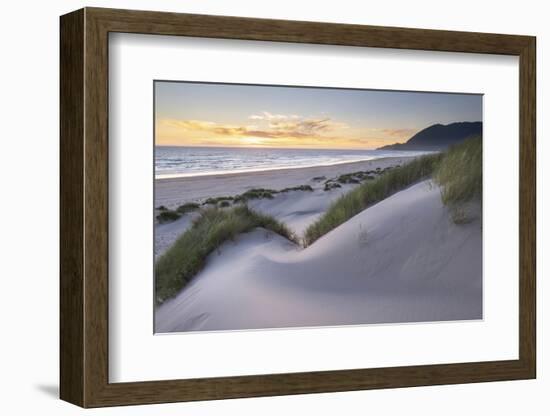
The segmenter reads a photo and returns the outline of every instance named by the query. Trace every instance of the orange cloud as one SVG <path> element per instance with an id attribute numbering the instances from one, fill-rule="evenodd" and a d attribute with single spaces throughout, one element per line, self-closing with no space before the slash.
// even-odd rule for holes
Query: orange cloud
<path id="1" fill-rule="evenodd" d="M 392 137 L 407 137 L 409 138 L 417 132 L 417 129 L 403 128 L 399 129 L 380 129 L 379 131 L 383 134 Z"/>
<path id="2" fill-rule="evenodd" d="M 242 125 L 220 124 L 208 121 L 190 120 L 161 119 L 158 124 L 158 132 L 166 131 L 171 129 L 179 131 L 184 137 L 185 133 L 201 133 L 211 135 L 215 135 L 220 138 L 227 137 L 249 137 L 272 138 L 319 138 L 328 133 L 341 129 L 347 128 L 346 124 L 333 121 L 329 118 L 304 118 L 296 116 L 273 115 L 266 112 L 267 116 L 263 120 L 268 120 L 266 128 L 260 128 L 255 125 Z"/>
<path id="3" fill-rule="evenodd" d="M 265 111 L 259 114 L 253 114 L 247 118 L 257 122 L 253 124 L 230 124 L 199 120 L 157 119 L 155 140 L 157 145 L 219 146 L 243 146 L 329 148 L 370 148 L 377 147 L 390 143 L 405 141 L 415 131 L 411 129 L 397 129 L 353 128 L 345 123 L 334 120 L 329 117 L 305 117 L 296 115 L 273 114 Z"/>

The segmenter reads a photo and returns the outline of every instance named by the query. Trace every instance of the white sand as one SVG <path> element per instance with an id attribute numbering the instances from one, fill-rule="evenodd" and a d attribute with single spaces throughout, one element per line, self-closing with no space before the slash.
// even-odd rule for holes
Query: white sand
<path id="1" fill-rule="evenodd" d="M 317 183 L 311 180 L 315 177 L 325 176 L 329 178 L 362 170 L 373 170 L 377 167 L 381 168 L 405 163 L 414 157 L 393 157 L 361 162 L 356 162 L 326 166 L 290 169 L 283 169 L 255 172 L 249 172 L 230 174 L 158 179 L 155 180 L 155 207 L 163 205 L 169 208 L 174 208 L 183 203 L 199 201 L 210 197 L 233 196 L 254 188 L 266 188 L 278 190 L 284 188 L 308 184 L 312 186 L 320 186 L 323 182 Z"/>
<path id="2" fill-rule="evenodd" d="M 307 227 L 314 222 L 325 212 L 326 212 L 332 203 L 344 194 L 354 188 L 357 185 L 342 185 L 342 188 L 338 188 L 327 191 L 320 189 L 316 189 L 312 192 L 306 191 L 294 191 L 278 194 L 272 199 L 266 199 L 252 200 L 248 202 L 248 206 L 253 210 L 270 216 L 283 223 L 299 237 L 302 237 Z"/>
<path id="3" fill-rule="evenodd" d="M 400 192 L 362 212 L 326 235 L 306 249 L 301 249 L 276 234 L 260 229 L 238 237 L 235 242 L 228 242 L 208 258 L 207 265 L 177 296 L 157 308 L 155 318 L 157 332 L 204 330 L 226 330 L 289 327 L 478 319 L 482 317 L 482 266 L 481 226 L 479 220 L 465 225 L 455 225 L 449 219 L 448 210 L 442 205 L 438 188 L 425 181 Z"/>
<path id="4" fill-rule="evenodd" d="M 329 179 L 347 173 L 406 164 L 411 158 L 402 157 L 380 159 L 364 162 L 356 162 L 330 166 L 266 171 L 262 172 L 204 176 L 156 180 L 155 185 L 155 207 L 164 205 L 173 209 L 186 202 L 200 202 L 209 197 L 234 196 L 254 188 L 265 188 L 277 190 L 300 185 L 311 185 L 314 191 L 295 191 L 278 194 L 272 199 L 251 200 L 248 205 L 255 210 L 267 214 L 284 223 L 300 237 L 306 228 L 325 212 L 333 201 L 354 187 L 354 185 L 343 185 L 330 191 L 324 191 L 324 180 L 312 181 L 313 178 L 323 176 Z M 192 223 L 193 213 L 189 213 L 182 216 L 179 220 L 169 223 L 155 225 L 155 258 L 161 256 Z"/>
<path id="5" fill-rule="evenodd" d="M 181 235 L 192 225 L 193 219 L 197 217 L 198 213 L 189 213 L 184 215 L 174 222 L 165 223 L 161 224 L 157 223 L 155 225 L 155 242 L 154 246 L 155 258 L 156 259 L 166 251 L 177 239 Z"/>

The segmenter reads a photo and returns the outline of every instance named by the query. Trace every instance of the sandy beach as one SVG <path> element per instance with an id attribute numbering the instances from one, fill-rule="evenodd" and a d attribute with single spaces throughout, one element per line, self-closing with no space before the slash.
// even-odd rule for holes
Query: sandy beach
<path id="1" fill-rule="evenodd" d="M 256 211 L 267 214 L 284 223 L 297 234 L 301 235 L 305 229 L 327 210 L 331 203 L 357 185 L 353 184 L 341 184 L 341 188 L 336 188 L 329 191 L 324 191 L 324 182 L 328 179 L 359 171 L 382 169 L 405 164 L 413 158 L 396 157 L 326 166 L 318 166 L 305 168 L 272 170 L 268 171 L 162 179 L 155 180 L 155 208 L 163 205 L 172 209 L 183 203 L 194 202 L 201 202 L 208 198 L 237 195 L 253 188 L 266 188 L 278 190 L 288 187 L 307 185 L 312 186 L 313 192 L 297 191 L 279 194 L 272 199 L 251 200 L 248 205 Z M 155 256 L 160 256 L 191 225 L 196 213 L 187 213 L 175 222 L 155 225 Z"/>
<path id="2" fill-rule="evenodd" d="M 363 170 L 369 170 L 402 164 L 412 158 L 408 157 L 394 157 L 374 160 L 339 164 L 327 166 L 319 166 L 290 169 L 283 169 L 216 175 L 194 176 L 188 177 L 155 179 L 155 207 L 163 205 L 169 208 L 173 208 L 182 203 L 213 197 L 238 194 L 250 189 L 259 187 L 277 189 L 305 184 L 315 186 L 318 182 L 311 180 L 316 177 L 326 176 L 328 178 Z"/>

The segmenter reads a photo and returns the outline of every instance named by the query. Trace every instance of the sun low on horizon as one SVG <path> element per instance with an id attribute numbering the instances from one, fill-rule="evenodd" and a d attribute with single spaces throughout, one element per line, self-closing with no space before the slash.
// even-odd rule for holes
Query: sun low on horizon
<path id="1" fill-rule="evenodd" d="M 417 132 L 435 123 L 447 124 L 459 121 L 480 121 L 482 112 L 482 96 L 474 94 L 437 93 L 353 89 L 230 84 L 186 82 L 156 81 L 154 86 L 155 98 L 155 146 L 219 147 L 238 147 L 326 149 L 372 149 L 389 144 L 405 142 Z"/>

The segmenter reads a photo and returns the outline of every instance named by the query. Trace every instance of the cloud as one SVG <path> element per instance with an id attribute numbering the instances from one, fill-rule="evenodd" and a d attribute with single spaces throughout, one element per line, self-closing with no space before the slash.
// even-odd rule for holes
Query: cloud
<path id="1" fill-rule="evenodd" d="M 258 120 L 283 120 L 289 118 L 294 116 L 290 116 L 279 114 L 273 114 L 269 112 L 265 111 L 264 111 L 260 114 L 254 114 L 248 117 L 251 119 Z M 294 117 L 298 117 L 300 116 L 296 116 Z"/>
<path id="2" fill-rule="evenodd" d="M 377 147 L 387 144 L 406 141 L 415 133 L 416 129 L 406 128 L 370 128 L 366 126 L 351 126 L 328 116 L 318 117 L 306 117 L 294 114 L 284 115 L 265 111 L 248 116 L 249 122 L 237 123 L 220 123 L 209 121 L 189 119 L 158 119 L 157 124 L 157 143 L 183 145 L 218 145 L 241 146 L 324 147 L 345 147 L 362 148 Z"/>
<path id="3" fill-rule="evenodd" d="M 344 129 L 348 127 L 345 123 L 337 122 L 329 118 L 311 118 L 305 119 L 299 118 L 301 119 L 279 120 L 273 120 L 269 122 L 269 128 L 273 131 L 282 134 L 301 136 L 320 136 L 327 133 L 333 132 L 340 129 Z"/>
<path id="4" fill-rule="evenodd" d="M 262 115 L 252 115 L 248 119 L 259 120 L 264 120 L 264 129 L 255 125 L 241 125 L 221 124 L 207 121 L 195 120 L 187 120 L 163 119 L 159 122 L 161 126 L 172 127 L 185 132 L 196 132 L 205 133 L 219 137 L 248 137 L 271 138 L 321 138 L 325 135 L 348 127 L 345 123 L 337 122 L 329 118 L 305 118 L 295 115 L 289 116 L 277 114 L 272 114 L 268 112 L 263 112 Z"/>
<path id="5" fill-rule="evenodd" d="M 167 126 L 174 127 L 186 130 L 201 130 L 201 129 L 205 130 L 210 128 L 216 124 L 212 122 L 193 120 L 188 120 L 166 119 L 161 119 L 161 123 Z"/>
<path id="6" fill-rule="evenodd" d="M 376 131 L 386 136 L 392 137 L 396 137 L 400 138 L 405 137 L 410 137 L 418 131 L 417 129 L 406 128 L 396 129 L 391 129 L 388 128 L 384 129 L 377 129 Z"/>

